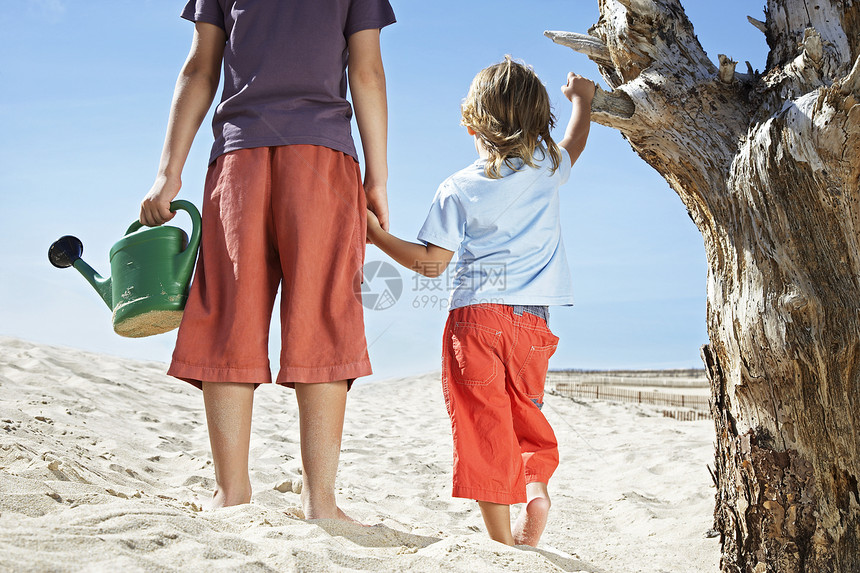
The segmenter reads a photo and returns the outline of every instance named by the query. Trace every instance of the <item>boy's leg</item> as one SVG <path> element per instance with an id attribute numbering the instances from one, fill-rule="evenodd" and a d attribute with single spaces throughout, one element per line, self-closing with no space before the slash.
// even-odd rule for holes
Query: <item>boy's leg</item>
<path id="1" fill-rule="evenodd" d="M 338 466 L 346 404 L 347 388 L 346 380 L 327 383 L 296 383 L 295 389 L 299 411 L 301 452 L 303 472 L 303 484 L 301 498 L 306 519 L 349 519 L 336 505 L 334 486 Z"/>
<path id="2" fill-rule="evenodd" d="M 450 311 L 443 338 L 443 363 L 442 384 L 448 413 L 451 420 L 454 451 L 454 464 L 452 480 L 452 496 L 507 505 L 526 501 L 525 484 L 521 451 L 513 426 L 510 401 L 506 391 L 504 356 L 508 354 L 509 341 L 507 336 L 510 322 L 502 311 L 493 310 L 496 305 L 477 305 L 458 308 Z"/>
<path id="3" fill-rule="evenodd" d="M 558 339 L 551 333 L 543 319 L 525 312 L 520 321 L 522 328 L 519 334 L 515 360 L 507 366 L 518 367 L 516 371 L 509 370 L 510 379 L 513 383 L 508 387 L 514 424 L 522 455 L 525 472 L 527 501 L 514 526 L 514 539 L 517 544 L 536 546 L 546 526 L 551 503 L 547 490 L 547 483 L 558 465 L 558 450 L 556 437 L 549 423 L 541 411 L 544 397 L 544 388 L 549 359 L 557 347 Z"/>
<path id="4" fill-rule="evenodd" d="M 253 402 L 254 384 L 240 383 L 222 383 L 202 382 L 204 401 L 215 472 L 216 485 L 211 504 L 211 508 L 216 508 L 248 503 L 251 497 L 251 488 L 248 467 L 249 447 Z"/>
<path id="5" fill-rule="evenodd" d="M 551 427 L 541 412 L 529 399 L 521 408 L 515 408 L 515 427 L 519 438 L 524 462 L 527 500 L 514 526 L 513 536 L 517 545 L 537 545 L 546 526 L 551 505 L 547 487 L 547 483 L 558 464 L 558 455 L 557 442 Z"/>
<path id="6" fill-rule="evenodd" d="M 273 148 L 272 187 L 272 205 L 278 254 L 283 277 L 280 314 L 282 335 L 280 365 L 277 382 L 290 386 L 300 383 L 315 383 L 357 378 L 371 373 L 364 328 L 363 308 L 360 296 L 360 280 L 365 248 L 366 204 L 358 166 L 353 158 L 324 147 L 305 145 L 290 145 Z"/>
<path id="7" fill-rule="evenodd" d="M 506 335 L 511 323 L 506 310 L 496 305 L 457 308 L 449 314 L 443 341 L 443 390 L 452 424 L 454 449 L 453 496 L 477 499 L 490 539 L 509 545 L 514 544 L 510 520 L 510 504 L 526 501 L 523 463 L 517 437 L 514 431 L 506 384 L 505 366 L 501 357 L 507 355 L 510 341 Z"/>
<path id="8" fill-rule="evenodd" d="M 271 383 L 268 340 L 273 306 L 282 276 L 276 253 L 272 246 L 269 182 L 269 153 L 265 147 L 234 151 L 220 156 L 207 175 L 202 210 L 203 217 L 199 257 L 177 337 L 176 347 L 168 374 L 190 382 L 200 389 L 202 381 L 217 382 Z"/>
<path id="9" fill-rule="evenodd" d="M 493 540 L 508 545 L 514 545 L 515 540 L 512 534 L 510 520 L 510 506 L 505 504 L 500 504 L 482 501 L 478 501 L 484 522 L 490 537 Z"/>
<path id="10" fill-rule="evenodd" d="M 527 500 L 526 505 L 521 512 L 513 529 L 513 535 L 514 543 L 518 545 L 525 545 L 536 546 L 546 526 L 549 510 L 551 505 L 547 489 L 547 484 L 543 482 L 532 482 L 527 484 Z"/>
<path id="11" fill-rule="evenodd" d="M 306 519 L 349 519 L 336 505 L 334 490 L 342 436 L 348 381 L 371 373 L 364 328 L 362 302 L 357 295 L 365 248 L 366 202 L 358 164 L 352 157 L 325 147 L 310 145 L 288 145 L 271 148 L 272 227 L 276 240 L 276 251 L 283 276 L 281 292 L 281 357 L 277 382 L 295 388 L 299 411 L 303 480 L 302 503 Z"/>

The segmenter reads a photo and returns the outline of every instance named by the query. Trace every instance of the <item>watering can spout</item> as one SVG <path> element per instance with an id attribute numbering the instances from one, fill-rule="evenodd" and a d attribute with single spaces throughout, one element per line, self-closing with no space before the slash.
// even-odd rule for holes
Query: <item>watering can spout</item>
<path id="1" fill-rule="evenodd" d="M 54 242 L 49 251 L 49 260 L 56 268 L 65 268 L 72 266 L 91 284 L 105 302 L 109 309 L 113 309 L 111 277 L 103 278 L 89 265 L 81 258 L 83 247 L 82 242 L 76 237 L 67 235 Z"/>
<path id="2" fill-rule="evenodd" d="M 90 266 L 82 259 L 78 259 L 73 265 L 79 272 L 93 287 L 98 293 L 106 304 L 112 311 L 114 307 L 112 297 L 112 282 L 111 277 L 103 278 Z"/>

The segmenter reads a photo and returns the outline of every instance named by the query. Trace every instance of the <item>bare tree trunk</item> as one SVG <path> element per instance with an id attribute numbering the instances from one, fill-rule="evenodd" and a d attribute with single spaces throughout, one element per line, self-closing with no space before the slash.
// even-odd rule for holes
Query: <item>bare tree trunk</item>
<path id="1" fill-rule="evenodd" d="M 712 385 L 712 408 L 716 425 L 716 526 L 722 538 L 722 570 L 726 572 L 860 572 L 860 192 L 860 0 L 768 0 L 764 21 L 749 20 L 766 35 L 770 51 L 765 72 L 735 73 L 735 62 L 721 54 L 717 65 L 706 56 L 678 0 L 599 0 L 601 17 L 587 35 L 547 31 L 550 38 L 583 53 L 597 63 L 612 92 L 599 94 L 593 105 L 593 121 L 618 129 L 640 156 L 662 174 L 683 201 L 703 236 L 708 264 L 708 329 L 711 343 L 701 350 Z"/>

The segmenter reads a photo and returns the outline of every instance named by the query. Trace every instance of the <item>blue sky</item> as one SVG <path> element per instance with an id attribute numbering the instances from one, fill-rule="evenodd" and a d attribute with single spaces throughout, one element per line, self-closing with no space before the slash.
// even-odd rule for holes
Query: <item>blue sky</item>
<path id="1" fill-rule="evenodd" d="M 104 274 L 109 274 L 108 251 L 137 216 L 139 201 L 151 184 L 159 158 L 173 86 L 191 41 L 192 25 L 178 17 L 183 1 L 32 0 L 4 6 L 0 21 L 9 50 L 3 72 L 5 88 L 0 95 L 0 117 L 6 130 L 0 142 L 0 235 L 6 266 L 0 279 L 0 335 L 128 357 L 168 361 L 176 333 L 144 339 L 122 339 L 113 333 L 107 306 L 73 269 L 58 270 L 47 264 L 46 251 L 51 242 L 63 234 L 75 234 L 84 241 L 84 259 Z M 636 156 L 618 132 L 593 124 L 589 143 L 562 192 L 564 235 L 578 303 L 572 308 L 552 308 L 550 326 L 562 340 L 551 368 L 659 368 L 700 367 L 699 347 L 708 341 L 705 326 L 705 264 L 702 240 L 677 196 L 654 170 Z M 509 54 L 532 64 L 547 86 L 562 130 L 570 110 L 559 89 L 570 69 L 604 83 L 590 60 L 544 38 L 544 29 L 585 32 L 598 18 L 597 0 L 392 1 L 399 22 L 382 33 L 383 53 L 388 80 L 390 115 L 389 193 L 393 233 L 414 240 L 439 181 L 474 160 L 473 143 L 459 124 L 459 105 L 475 72 Z M 435 302 L 446 294 L 416 280 L 410 271 L 401 270 L 403 293 L 391 308 L 366 311 L 366 331 L 376 378 L 422 373 L 439 367 L 440 336 L 446 313 Z M 767 51 L 763 35 L 745 21 L 748 14 L 763 20 L 762 5 L 739 0 L 716 3 L 688 0 L 683 3 L 712 62 L 719 52 L 763 70 Z M 180 197 L 201 205 L 203 178 L 212 137 L 208 118 L 197 138 L 185 170 Z M 375 247 L 369 247 L 367 262 L 387 260 Z M 175 223 L 188 229 L 187 218 L 180 214 Z"/>

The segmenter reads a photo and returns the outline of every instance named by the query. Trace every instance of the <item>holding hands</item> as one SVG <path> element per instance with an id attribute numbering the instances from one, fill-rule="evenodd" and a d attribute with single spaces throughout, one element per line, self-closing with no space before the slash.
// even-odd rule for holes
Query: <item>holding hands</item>
<path id="1" fill-rule="evenodd" d="M 380 221 L 377 215 L 369 208 L 367 210 L 367 238 L 368 242 L 373 243 L 375 238 L 379 238 L 383 229 Z"/>
<path id="2" fill-rule="evenodd" d="M 373 218 L 379 228 L 387 231 L 389 228 L 389 214 L 386 184 L 372 186 L 365 183 L 365 193 L 367 202 L 368 216 L 368 228 L 370 228 L 370 219 L 372 214 Z"/>

